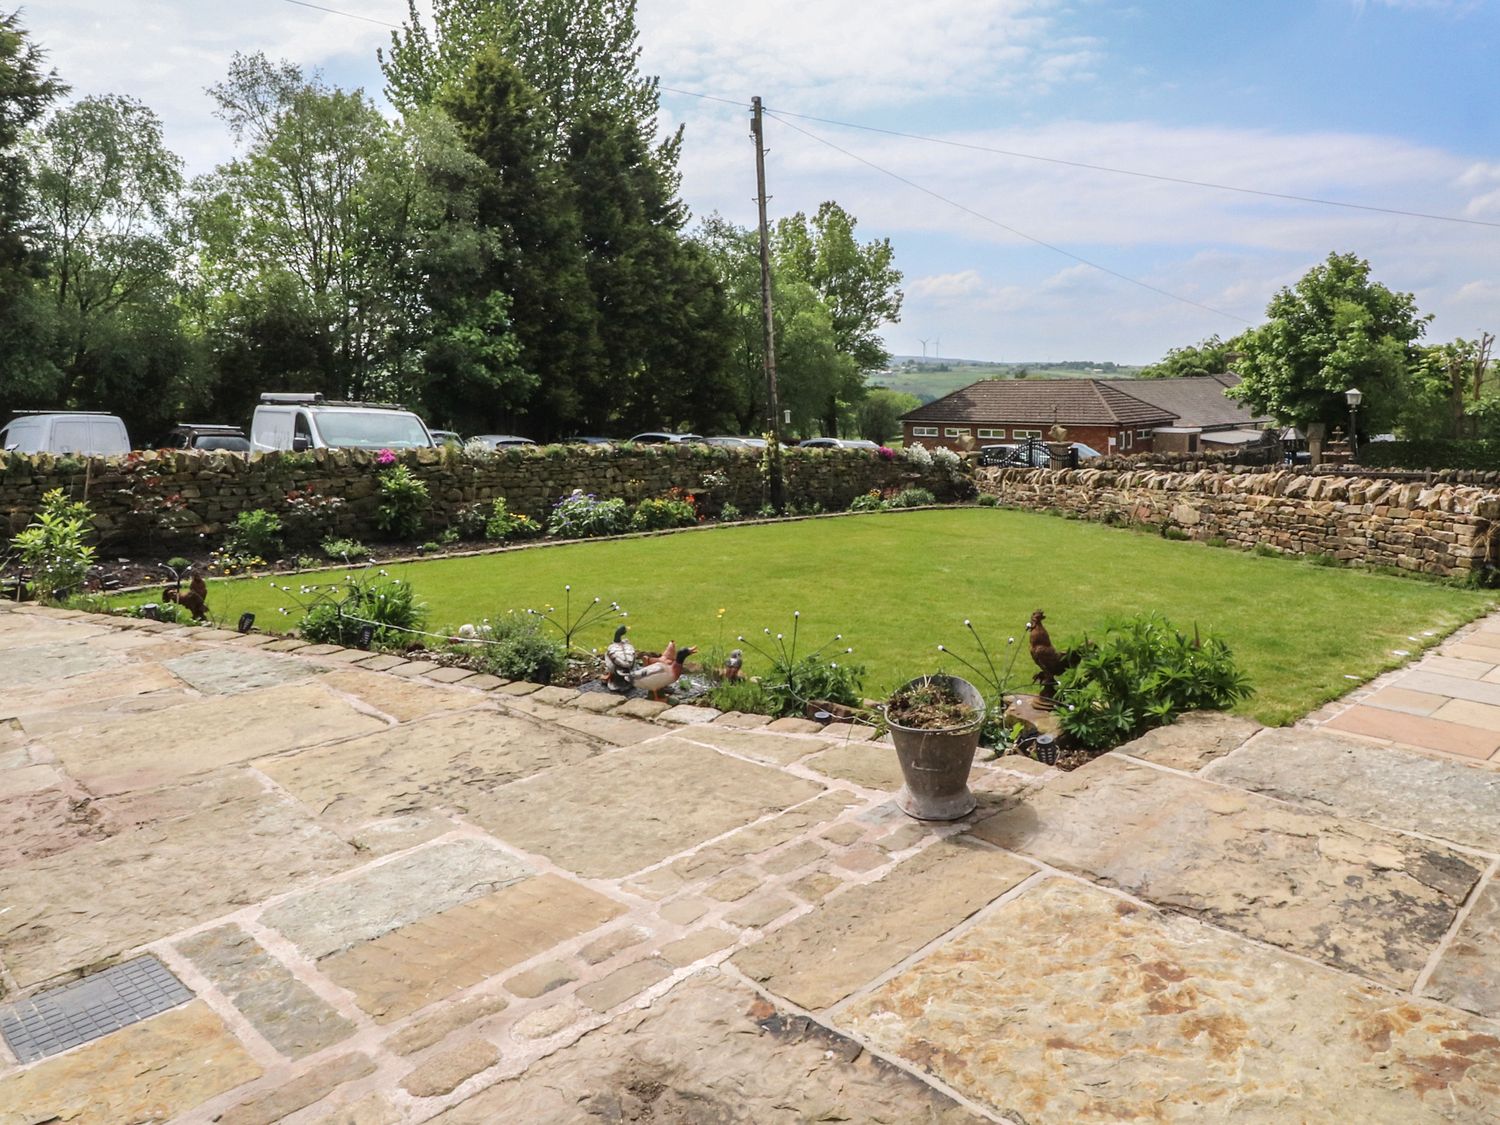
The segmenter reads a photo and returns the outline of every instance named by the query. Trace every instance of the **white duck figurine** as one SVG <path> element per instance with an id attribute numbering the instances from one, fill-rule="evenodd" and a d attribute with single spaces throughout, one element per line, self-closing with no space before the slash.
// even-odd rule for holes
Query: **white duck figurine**
<path id="1" fill-rule="evenodd" d="M 683 662 L 697 650 L 692 646 L 687 646 L 679 650 L 672 640 L 657 660 L 638 669 L 629 675 L 632 687 L 648 692 L 655 698 L 679 679 L 683 670 Z"/>
<path id="2" fill-rule="evenodd" d="M 623 693 L 631 689 L 631 674 L 635 669 L 636 651 L 633 645 L 626 639 L 628 625 L 620 625 L 615 632 L 613 642 L 606 648 L 603 658 L 605 683 L 610 690 Z"/>

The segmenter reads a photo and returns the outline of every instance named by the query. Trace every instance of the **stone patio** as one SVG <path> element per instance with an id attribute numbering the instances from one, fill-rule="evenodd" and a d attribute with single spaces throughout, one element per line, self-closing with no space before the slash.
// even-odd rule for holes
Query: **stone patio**
<path id="1" fill-rule="evenodd" d="M 1147 1120 L 1497 1122 L 1500 1110 L 1500 617 L 1462 631 L 1431 654 L 1285 731 L 1222 716 L 1190 717 L 1067 775 L 1015 758 L 975 766 L 979 810 L 957 825 L 917 825 L 893 807 L 894 752 L 859 729 L 754 724 L 701 707 L 642 708 L 357 652 L 7 605 L 0 628 L 0 1008 L 22 1013 L 34 997 L 137 957 L 155 957 L 191 994 L 176 1006 L 24 1065 L 0 1042 L 0 1125 L 163 1121 L 247 1123 L 850 1121 L 894 1122 Z"/>

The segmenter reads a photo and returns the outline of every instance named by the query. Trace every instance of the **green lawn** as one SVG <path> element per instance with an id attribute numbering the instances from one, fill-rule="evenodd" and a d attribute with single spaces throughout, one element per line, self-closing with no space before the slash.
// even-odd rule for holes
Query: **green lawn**
<path id="1" fill-rule="evenodd" d="M 430 605 L 432 626 L 447 629 L 513 608 L 559 605 L 569 582 L 576 599 L 618 600 L 629 613 L 634 643 L 653 650 L 669 639 L 701 647 L 734 647 L 735 635 L 790 630 L 792 612 L 799 609 L 804 650 L 840 631 L 869 671 L 865 689 L 873 695 L 939 664 L 939 642 L 967 653 L 963 619 L 970 618 L 990 645 L 1004 650 L 1007 636 L 1024 641 L 1023 623 L 1034 608 L 1045 607 L 1053 640 L 1061 645 L 1119 615 L 1153 610 L 1227 640 L 1257 691 L 1239 710 L 1269 724 L 1286 723 L 1404 659 L 1395 650 L 1417 651 L 1493 606 L 1491 594 L 1444 585 L 1254 555 L 1043 515 L 977 508 L 876 515 L 712 530 L 641 539 L 577 544 L 391 567 Z M 297 602 L 262 579 L 212 582 L 208 603 L 215 619 L 231 623 L 249 609 L 267 629 L 295 626 Z M 600 626 L 584 639 L 589 646 L 606 643 L 608 630 Z M 1033 672 L 1022 653 L 1013 683 Z M 747 669 L 758 663 L 747 649 Z"/>

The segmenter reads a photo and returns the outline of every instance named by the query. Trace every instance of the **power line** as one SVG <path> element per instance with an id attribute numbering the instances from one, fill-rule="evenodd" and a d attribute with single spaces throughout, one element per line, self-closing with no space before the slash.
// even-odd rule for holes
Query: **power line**
<path id="1" fill-rule="evenodd" d="M 400 25 L 377 19 L 359 14 L 326 7 L 303 0 L 283 0 L 287 3 L 325 13 L 332 14 L 400 31 Z"/>
<path id="2" fill-rule="evenodd" d="M 1180 185 L 1249 195 L 1258 197 L 1395 216 L 1499 229 L 1500 222 L 1476 219 L 1258 189 L 1054 157 L 895 130 L 767 107 L 765 112 L 773 114 L 785 124 L 788 117 L 903 139 L 1061 166 Z M 679 89 L 660 87 L 668 92 L 722 103 L 749 107 L 745 102 Z"/>
<path id="3" fill-rule="evenodd" d="M 826 139 L 796 125 L 767 110 L 767 114 L 796 132 L 815 140 L 872 169 L 982 221 L 1032 243 L 1069 258 L 1081 264 L 1162 296 L 1246 325 L 1254 323 L 1238 315 L 1202 303 L 1150 284 L 1083 257 L 1058 245 L 1043 240 L 993 218 L 881 166 Z"/>

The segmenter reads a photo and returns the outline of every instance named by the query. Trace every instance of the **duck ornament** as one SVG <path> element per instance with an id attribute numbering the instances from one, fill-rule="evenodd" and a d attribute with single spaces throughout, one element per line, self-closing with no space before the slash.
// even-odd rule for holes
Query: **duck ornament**
<path id="1" fill-rule="evenodd" d="M 694 646 L 686 646 L 679 650 L 674 641 L 670 641 L 659 658 L 630 673 L 629 679 L 632 687 L 649 693 L 653 699 L 659 699 L 661 693 L 677 681 L 682 675 L 684 661 L 697 650 Z"/>
<path id="2" fill-rule="evenodd" d="M 610 691 L 626 693 L 633 687 L 631 677 L 635 669 L 637 657 L 636 650 L 626 637 L 629 627 L 621 624 L 615 631 L 613 642 L 606 648 L 603 658 L 604 672 L 602 678 Z"/>

